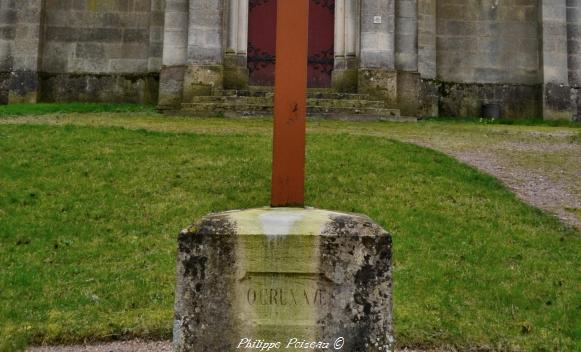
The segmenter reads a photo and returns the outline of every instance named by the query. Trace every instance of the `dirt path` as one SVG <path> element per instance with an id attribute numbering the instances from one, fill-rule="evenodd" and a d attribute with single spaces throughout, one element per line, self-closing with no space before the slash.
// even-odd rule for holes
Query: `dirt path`
<path id="1" fill-rule="evenodd" d="M 172 347 L 171 342 L 167 341 L 161 342 L 146 342 L 138 340 L 133 340 L 131 341 L 117 342 L 93 345 L 73 346 L 64 346 L 42 347 L 31 348 L 26 352 L 172 352 Z M 403 349 L 396 352 L 445 352 L 444 350 L 436 351 L 421 351 L 417 350 Z"/>
<path id="2" fill-rule="evenodd" d="M 483 136 L 458 135 L 442 138 L 397 138 L 402 140 L 445 152 L 463 162 L 498 178 L 514 193 L 522 200 L 555 215 L 563 222 L 581 232 L 581 145 L 575 132 L 527 131 L 512 133 L 495 137 L 490 140 L 483 140 Z"/>
<path id="3" fill-rule="evenodd" d="M 560 220 L 578 229 L 581 229 L 581 218 L 577 216 L 576 211 L 581 208 L 581 200 L 572 193 L 571 185 L 564 181 L 552 179 L 544 173 L 533 169 L 527 169 L 509 165 L 503 160 L 492 153 L 465 153 L 451 153 L 458 159 L 498 178 L 512 191 L 524 201 L 537 207 L 548 211 L 555 214 Z"/>
<path id="4" fill-rule="evenodd" d="M 90 345 L 68 346 L 37 347 L 28 349 L 27 352 L 172 352 L 172 347 L 171 342 L 167 341 L 157 342 L 149 342 L 138 340 L 130 340 L 132 341 L 127 341 Z"/>

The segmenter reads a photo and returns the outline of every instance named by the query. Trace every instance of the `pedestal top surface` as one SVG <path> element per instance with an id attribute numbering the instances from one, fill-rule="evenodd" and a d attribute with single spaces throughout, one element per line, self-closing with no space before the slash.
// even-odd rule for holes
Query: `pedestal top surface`
<path id="1" fill-rule="evenodd" d="M 345 230 L 359 228 L 372 227 L 376 226 L 370 218 L 364 215 L 310 208 L 265 207 L 259 208 L 227 211 L 207 215 L 197 226 L 204 226 L 204 220 L 211 221 L 214 227 L 216 222 L 222 221 L 230 223 L 234 226 L 236 235 L 264 235 L 269 236 L 310 235 L 318 236 L 326 233 L 325 229 L 331 224 L 338 226 L 345 226 Z M 358 235 L 365 235 L 367 231 L 357 231 Z M 184 231 L 191 233 L 197 230 L 192 228 Z"/>

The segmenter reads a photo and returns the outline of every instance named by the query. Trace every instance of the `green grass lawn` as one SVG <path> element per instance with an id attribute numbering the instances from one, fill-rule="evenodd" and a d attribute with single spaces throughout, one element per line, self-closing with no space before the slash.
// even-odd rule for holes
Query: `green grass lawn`
<path id="1" fill-rule="evenodd" d="M 108 127 L 21 125 L 0 125 L 0 350 L 11 351 L 29 344 L 66 343 L 133 337 L 169 338 L 171 334 L 177 233 L 195 219 L 211 211 L 262 206 L 269 202 L 271 136 L 243 129 L 227 134 L 158 132 Z M 399 346 L 433 346 L 478 347 L 502 350 L 574 351 L 581 349 L 580 235 L 564 227 L 554 218 L 519 201 L 496 180 L 433 150 L 376 137 L 314 132 L 308 135 L 307 200 L 309 206 L 368 214 L 394 235 L 394 299 L 396 332 Z"/>
<path id="2" fill-rule="evenodd" d="M 0 117 L 8 117 L 32 115 L 41 115 L 63 113 L 96 113 L 115 112 L 119 113 L 138 112 L 143 113 L 154 112 L 154 107 L 149 105 L 127 104 L 113 104 L 91 103 L 72 103 L 60 104 L 50 103 L 24 104 L 18 104 L 0 105 Z"/>
<path id="3" fill-rule="evenodd" d="M 495 125 L 506 125 L 529 126 L 543 126 L 560 127 L 581 128 L 581 121 L 555 120 L 531 119 L 522 118 L 520 119 L 512 119 L 500 118 L 496 119 L 492 118 L 470 117 L 458 117 L 446 116 L 444 117 L 430 117 L 423 119 L 426 121 L 432 121 L 452 123 L 473 123 Z"/>

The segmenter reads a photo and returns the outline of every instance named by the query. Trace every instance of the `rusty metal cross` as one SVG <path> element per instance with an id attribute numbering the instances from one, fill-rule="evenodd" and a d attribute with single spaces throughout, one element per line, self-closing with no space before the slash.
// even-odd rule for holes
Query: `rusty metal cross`
<path id="1" fill-rule="evenodd" d="M 304 206 L 305 156 L 306 104 L 307 82 L 308 24 L 309 0 L 278 0 L 277 9 L 275 85 L 274 117 L 273 162 L 271 203 L 272 207 L 291 206 Z"/>

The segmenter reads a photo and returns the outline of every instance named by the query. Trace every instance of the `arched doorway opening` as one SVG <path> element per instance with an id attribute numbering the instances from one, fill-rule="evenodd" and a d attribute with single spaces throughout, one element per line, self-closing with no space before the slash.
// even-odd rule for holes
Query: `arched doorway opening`
<path id="1" fill-rule="evenodd" d="M 268 86 L 274 86 L 274 75 L 276 40 L 276 0 L 249 0 L 248 44 L 247 59 L 251 85 Z M 309 15 L 309 44 L 308 67 L 308 87 L 313 88 L 326 88 L 331 87 L 331 76 L 334 65 L 334 32 L 335 10 L 335 0 L 310 0 Z"/>

